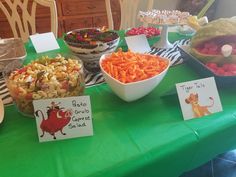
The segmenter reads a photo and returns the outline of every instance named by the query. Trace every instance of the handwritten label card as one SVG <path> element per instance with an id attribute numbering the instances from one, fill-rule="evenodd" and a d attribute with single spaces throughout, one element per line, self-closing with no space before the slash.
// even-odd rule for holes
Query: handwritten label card
<path id="1" fill-rule="evenodd" d="M 60 98 L 41 100 L 37 100 L 33 101 L 34 108 L 38 134 L 40 143 L 41 142 L 66 139 L 85 136 L 92 136 L 93 134 L 92 118 L 91 111 L 90 96 L 81 96 L 79 97 L 74 97 Z"/>
<path id="2" fill-rule="evenodd" d="M 53 32 L 47 32 L 49 33 L 46 33 L 31 35 L 30 38 L 35 49 L 37 53 L 40 53 L 53 50 L 58 49 L 60 48 L 54 35 Z"/>
<path id="3" fill-rule="evenodd" d="M 146 37 L 143 33 L 142 35 L 138 35 L 125 37 L 126 42 L 128 47 L 132 52 L 145 53 L 150 52 L 151 50 L 150 46 Z"/>
<path id="4" fill-rule="evenodd" d="M 189 119 L 202 117 L 210 114 L 222 111 L 222 107 L 220 99 L 217 88 L 215 82 L 214 77 L 209 77 L 211 78 L 208 78 L 196 80 L 176 84 L 177 91 L 180 104 L 184 119 L 187 120 Z"/>

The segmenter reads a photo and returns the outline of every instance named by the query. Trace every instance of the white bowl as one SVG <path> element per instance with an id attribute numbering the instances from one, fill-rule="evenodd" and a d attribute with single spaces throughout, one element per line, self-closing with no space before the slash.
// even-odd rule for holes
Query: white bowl
<path id="1" fill-rule="evenodd" d="M 164 59 L 168 61 L 168 65 L 165 70 L 164 70 L 160 73 L 159 74 L 147 79 L 135 82 L 129 83 L 123 83 L 116 79 L 112 77 L 103 69 L 101 64 L 104 59 L 111 54 L 104 54 L 100 59 L 99 64 L 104 77 L 106 82 L 111 88 L 117 96 L 118 96 L 125 101 L 129 102 L 134 101 L 143 97 L 151 92 L 162 80 L 166 74 L 169 68 L 170 64 L 169 60 L 168 59 Z"/>

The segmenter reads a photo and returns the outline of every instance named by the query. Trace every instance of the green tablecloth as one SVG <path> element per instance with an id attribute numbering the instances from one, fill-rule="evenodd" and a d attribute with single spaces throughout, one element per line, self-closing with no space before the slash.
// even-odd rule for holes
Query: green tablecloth
<path id="1" fill-rule="evenodd" d="M 23 116 L 17 112 L 13 105 L 5 107 L 5 117 L 4 122 L 0 126 L 0 177 L 43 177 L 81 177 L 85 176 L 98 177 L 124 176 L 135 177 L 153 176 L 157 177 L 176 177 L 185 171 L 189 170 L 209 160 L 213 157 L 228 150 L 235 148 L 236 144 L 236 94 L 234 89 L 220 90 L 219 91 L 224 111 L 202 118 L 187 121 L 183 121 L 177 95 L 162 96 L 168 90 L 174 87 L 175 83 L 200 78 L 191 68 L 183 64 L 171 68 L 161 84 L 148 95 L 138 101 L 127 103 L 117 97 L 106 84 L 100 85 L 86 89 L 86 94 L 90 95 L 92 107 L 94 132 L 94 136 L 44 143 L 39 143 L 36 128 L 35 120 Z M 28 56 L 28 60 L 35 55 L 31 45 L 27 46 Z M 62 41 L 59 41 L 63 51 L 67 50 Z M 175 35 L 175 40 L 179 37 Z"/>

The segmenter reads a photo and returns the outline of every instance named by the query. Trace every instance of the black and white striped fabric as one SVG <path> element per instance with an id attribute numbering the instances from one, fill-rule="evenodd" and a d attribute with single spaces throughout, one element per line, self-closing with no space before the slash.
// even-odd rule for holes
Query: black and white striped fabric
<path id="1" fill-rule="evenodd" d="M 3 103 L 7 105 L 7 104 L 11 104 L 13 100 L 12 99 L 6 86 L 4 78 L 1 76 L 0 79 L 0 98 L 2 98 L 3 102 Z"/>
<path id="2" fill-rule="evenodd" d="M 85 79 L 86 87 L 89 87 L 103 83 L 105 81 L 103 76 L 101 72 L 97 73 L 90 73 L 86 72 L 85 75 Z"/>
<path id="3" fill-rule="evenodd" d="M 178 46 L 185 45 L 187 45 L 188 44 L 190 40 L 186 39 L 181 40 L 177 41 L 173 44 L 173 48 L 167 49 L 161 49 L 155 48 L 153 47 L 150 53 L 150 54 L 162 56 L 161 57 L 169 58 L 171 61 L 171 66 L 173 66 L 179 64 L 183 62 L 183 59 L 181 55 L 179 49 L 178 51 Z M 89 87 L 97 85 L 102 83 L 105 82 L 102 73 L 92 73 L 86 72 L 85 75 L 85 79 L 86 87 Z M 12 103 L 12 99 L 6 86 L 4 79 L 0 76 L 0 98 L 2 98 L 4 104 L 10 104 Z"/>
<path id="4" fill-rule="evenodd" d="M 184 40 L 180 40 L 173 43 L 173 48 L 167 49 L 163 49 L 155 48 L 153 47 L 150 53 L 151 54 L 158 55 L 162 57 L 170 59 L 171 63 L 171 66 L 178 65 L 176 64 L 181 64 L 183 61 L 183 59 L 180 52 L 178 48 L 178 46 L 187 45 L 189 44 L 190 40 L 188 39 L 182 39 Z"/>

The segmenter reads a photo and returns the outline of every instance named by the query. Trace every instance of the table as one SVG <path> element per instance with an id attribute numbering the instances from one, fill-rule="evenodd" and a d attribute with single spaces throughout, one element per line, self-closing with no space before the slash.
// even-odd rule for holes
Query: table
<path id="1" fill-rule="evenodd" d="M 13 105 L 5 107 L 5 118 L 3 124 L 0 124 L 0 177 L 7 177 L 17 176 L 28 177 L 82 177 L 86 176 L 95 177 L 110 177 L 114 176 L 141 177 L 146 176 L 150 177 L 154 176 L 163 177 L 177 177 L 184 172 L 194 168 L 206 162 L 215 156 L 236 147 L 236 94 L 234 88 L 219 90 L 220 95 L 224 111 L 201 118 L 187 121 L 183 121 L 178 99 L 176 94 L 165 95 L 166 91 L 174 87 L 175 83 L 196 79 L 200 77 L 184 63 L 171 68 L 170 69 L 161 84 L 148 95 L 138 101 L 127 103 L 118 98 L 105 83 L 92 87 L 86 89 L 86 95 L 90 95 L 93 115 L 94 136 L 44 143 L 38 143 L 35 119 L 25 117 L 18 113 Z M 35 55 L 33 50 L 28 50 L 28 60 Z M 61 41 L 62 51 L 68 50 Z"/>

